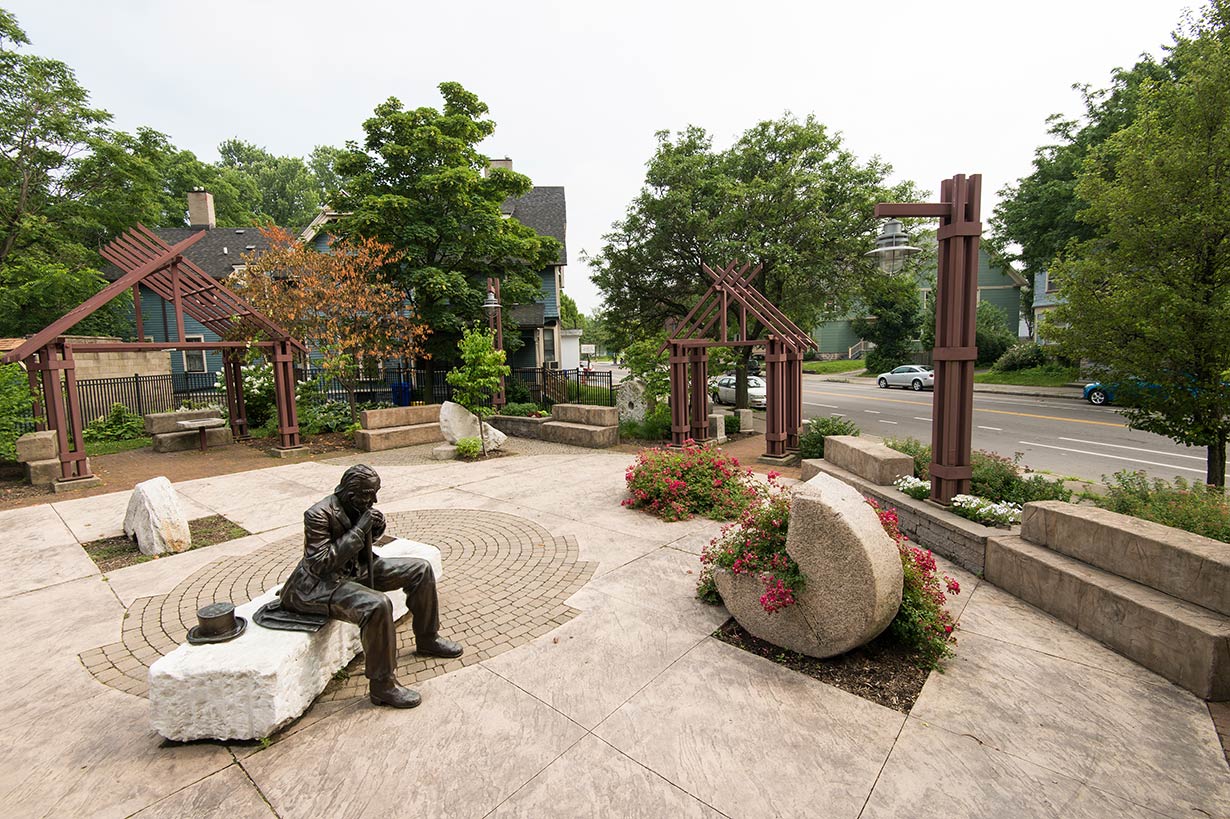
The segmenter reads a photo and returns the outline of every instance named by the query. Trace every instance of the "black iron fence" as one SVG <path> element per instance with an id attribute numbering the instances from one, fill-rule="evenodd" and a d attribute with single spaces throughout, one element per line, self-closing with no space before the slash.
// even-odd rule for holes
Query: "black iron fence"
<path id="1" fill-rule="evenodd" d="M 85 422 L 107 415 L 113 404 L 121 404 L 138 415 L 170 411 L 184 406 L 215 405 L 225 408 L 225 391 L 217 382 L 217 373 L 176 373 L 160 375 L 143 375 L 77 380 Z M 296 370 L 299 395 L 314 391 L 317 395 L 341 402 L 347 401 L 347 385 L 354 387 L 356 401 L 363 403 L 381 403 L 404 406 L 413 403 L 442 403 L 452 398 L 452 387 L 446 382 L 444 370 L 429 371 L 422 368 L 387 368 L 372 374 L 357 373 L 343 382 L 318 369 Z M 616 395 L 611 373 L 541 368 L 515 368 L 506 383 L 509 400 L 526 400 L 548 406 L 558 403 L 581 403 L 614 406 Z"/>

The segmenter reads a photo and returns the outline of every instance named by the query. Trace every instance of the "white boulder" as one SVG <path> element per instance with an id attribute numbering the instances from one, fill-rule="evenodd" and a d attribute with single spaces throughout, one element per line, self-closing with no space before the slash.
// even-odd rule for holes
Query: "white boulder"
<path id="1" fill-rule="evenodd" d="M 252 621 L 255 611 L 277 597 L 277 587 L 236 608 L 236 616 L 248 620 L 243 634 L 228 642 L 196 645 L 183 644 L 152 664 L 149 671 L 149 695 L 152 728 L 165 738 L 181 742 L 204 739 L 247 740 L 268 737 L 303 713 L 339 669 L 343 668 L 362 650 L 358 626 L 333 619 L 315 633 L 266 629 Z M 375 551 L 382 557 L 417 557 L 430 561 L 438 582 L 443 576 L 440 553 L 434 546 L 397 538 Z M 396 620 L 408 612 L 401 589 L 388 593 Z"/>
<path id="2" fill-rule="evenodd" d="M 453 402 L 446 401 L 441 405 L 439 419 L 440 432 L 449 444 L 455 445 L 460 438 L 472 437 L 476 439 L 479 435 L 479 423 L 474 414 L 460 405 Z M 484 422 L 482 428 L 487 450 L 499 450 L 508 438 L 505 434 Z"/>
<path id="3" fill-rule="evenodd" d="M 166 477 L 160 476 L 135 485 L 126 512 L 123 528 L 126 536 L 137 540 L 139 550 L 144 554 L 154 556 L 166 553 L 177 553 L 190 549 L 191 541 L 188 520 L 180 505 L 174 488 Z"/>

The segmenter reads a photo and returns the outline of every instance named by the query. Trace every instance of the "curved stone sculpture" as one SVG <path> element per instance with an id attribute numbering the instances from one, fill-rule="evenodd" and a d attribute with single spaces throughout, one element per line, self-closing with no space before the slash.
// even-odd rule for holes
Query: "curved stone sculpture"
<path id="1" fill-rule="evenodd" d="M 764 587 L 757 576 L 717 571 L 714 578 L 726 607 L 739 624 L 749 633 L 775 645 L 817 658 L 838 655 L 871 641 L 891 623 L 901 605 L 903 571 L 897 546 L 884 531 L 874 511 L 855 489 L 823 472 L 797 488 L 792 499 L 786 550 L 799 565 L 806 579 L 805 587 L 795 595 L 795 603 L 771 614 L 764 611 L 759 601 Z"/>

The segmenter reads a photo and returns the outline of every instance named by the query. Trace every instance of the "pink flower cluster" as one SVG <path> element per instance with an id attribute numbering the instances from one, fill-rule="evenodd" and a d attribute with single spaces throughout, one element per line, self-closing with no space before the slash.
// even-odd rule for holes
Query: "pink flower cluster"
<path id="1" fill-rule="evenodd" d="M 724 457 L 719 450 L 699 446 L 689 438 L 681 449 L 648 449 L 640 451 L 636 461 L 624 472 L 629 494 L 620 504 L 626 507 L 642 508 L 666 520 L 683 520 L 699 514 L 716 519 L 729 519 L 735 517 L 755 499 L 760 491 L 751 477 L 751 472 L 740 470 L 737 459 Z"/>

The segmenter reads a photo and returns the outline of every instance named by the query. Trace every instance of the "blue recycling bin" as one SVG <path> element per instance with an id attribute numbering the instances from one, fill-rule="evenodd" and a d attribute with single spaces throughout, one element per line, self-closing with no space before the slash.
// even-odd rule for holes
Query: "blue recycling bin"
<path id="1" fill-rule="evenodd" d="M 395 383 L 390 386 L 392 394 L 392 401 L 395 406 L 409 406 L 411 402 L 411 385 L 408 383 Z"/>

